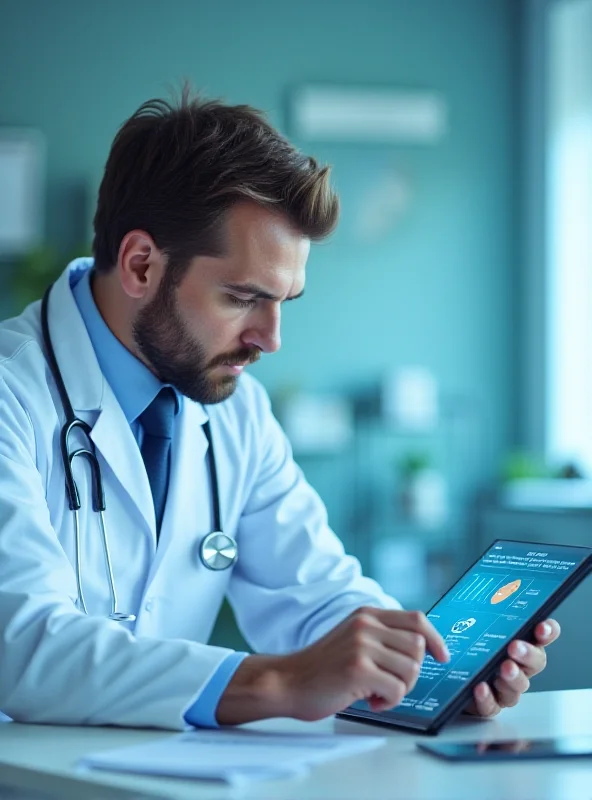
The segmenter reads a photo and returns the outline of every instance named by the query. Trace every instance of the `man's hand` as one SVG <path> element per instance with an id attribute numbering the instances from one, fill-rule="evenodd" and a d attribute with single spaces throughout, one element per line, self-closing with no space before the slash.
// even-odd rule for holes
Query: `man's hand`
<path id="1" fill-rule="evenodd" d="M 528 690 L 530 683 L 529 679 L 543 670 L 547 662 L 545 647 L 555 641 L 560 636 L 560 625 L 554 620 L 548 620 L 537 625 L 535 632 L 536 645 L 515 639 L 508 647 L 509 658 L 501 664 L 499 675 L 491 686 L 486 683 L 480 683 L 475 688 L 473 701 L 465 711 L 485 717 L 492 717 L 499 713 L 502 708 L 516 706 L 522 694 Z"/>
<path id="2" fill-rule="evenodd" d="M 220 724 L 236 724 L 272 716 L 286 716 L 309 721 L 321 719 L 344 709 L 356 701 L 366 699 L 373 711 L 383 711 L 397 705 L 415 686 L 426 650 L 439 662 L 449 661 L 449 654 L 443 639 L 422 612 L 360 608 L 318 641 L 302 650 L 283 656 L 250 656 L 242 662 L 219 702 L 215 716 Z"/>

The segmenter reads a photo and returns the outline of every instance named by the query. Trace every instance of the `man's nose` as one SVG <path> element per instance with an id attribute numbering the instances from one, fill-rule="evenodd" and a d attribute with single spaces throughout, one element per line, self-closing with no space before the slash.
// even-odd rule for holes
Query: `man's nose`
<path id="1" fill-rule="evenodd" d="M 244 345 L 251 347 L 256 347 L 265 353 L 273 353 L 278 351 L 281 346 L 281 337 L 280 330 L 281 316 L 279 308 L 274 308 L 261 317 L 255 324 L 244 332 L 241 338 Z"/>

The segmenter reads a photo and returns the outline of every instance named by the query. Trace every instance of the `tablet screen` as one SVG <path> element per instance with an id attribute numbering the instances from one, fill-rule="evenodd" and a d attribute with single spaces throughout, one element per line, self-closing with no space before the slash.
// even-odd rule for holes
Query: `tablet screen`
<path id="1" fill-rule="evenodd" d="M 399 705 L 388 711 L 375 716 L 388 722 L 389 716 L 427 722 L 438 715 L 461 692 L 463 688 L 501 649 L 505 650 L 517 633 L 590 554 L 589 548 L 537 544 L 497 540 L 430 611 L 427 616 L 446 641 L 451 657 L 449 663 L 441 664 L 429 655 L 425 657 L 416 686 Z M 350 708 L 369 711 L 367 703 L 361 700 Z"/>

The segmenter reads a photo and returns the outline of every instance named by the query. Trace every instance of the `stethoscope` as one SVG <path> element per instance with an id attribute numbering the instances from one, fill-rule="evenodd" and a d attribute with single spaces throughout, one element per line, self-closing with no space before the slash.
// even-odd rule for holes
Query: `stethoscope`
<path id="1" fill-rule="evenodd" d="M 137 616 L 119 611 L 110 554 L 104 513 L 106 509 L 104 490 L 101 471 L 94 443 L 90 437 L 92 427 L 75 415 L 57 361 L 50 336 L 48 320 L 48 300 L 52 286 L 46 290 L 42 301 L 41 314 L 42 335 L 51 372 L 55 381 L 66 418 L 60 432 L 60 447 L 65 476 L 66 492 L 70 509 L 74 512 L 78 605 L 84 613 L 88 614 L 83 592 L 82 581 L 79 512 L 81 505 L 80 497 L 74 477 L 72 465 L 75 458 L 82 457 L 89 463 L 91 474 L 93 510 L 98 514 L 111 600 L 111 612 L 108 618 L 120 622 L 134 622 Z M 208 443 L 208 460 L 210 469 L 214 531 L 203 538 L 199 547 L 199 557 L 204 566 L 213 571 L 228 570 L 238 559 L 238 550 L 236 540 L 222 531 L 219 491 L 214 451 L 209 421 L 203 427 Z M 76 429 L 80 430 L 87 441 L 87 445 L 71 451 L 69 447 L 69 436 Z"/>

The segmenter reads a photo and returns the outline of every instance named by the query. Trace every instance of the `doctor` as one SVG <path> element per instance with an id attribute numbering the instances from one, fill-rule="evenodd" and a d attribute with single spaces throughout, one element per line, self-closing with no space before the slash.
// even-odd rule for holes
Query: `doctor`
<path id="1" fill-rule="evenodd" d="M 405 611 L 361 572 L 328 526 L 324 506 L 298 469 L 261 385 L 242 371 L 263 354 L 279 350 L 281 305 L 302 296 L 310 242 L 324 238 L 337 223 L 338 202 L 329 185 L 328 171 L 297 152 L 254 110 L 193 99 L 185 92 L 178 107 L 159 100 L 146 103 L 120 129 L 111 148 L 100 189 L 95 220 L 94 259 L 73 262 L 41 301 L 0 325 L 0 709 L 18 721 L 181 728 L 186 723 L 214 726 L 276 716 L 318 719 L 365 697 L 377 711 L 395 705 L 414 686 L 426 648 L 442 662 L 448 658 L 445 643 L 422 613 Z M 545 667 L 545 646 L 559 636 L 556 622 L 538 625 L 536 644 L 513 642 L 496 681 L 477 687 L 471 710 L 487 717 L 517 702 L 530 677 Z M 223 596 L 229 597 L 240 627 L 259 656 L 207 645 Z"/>

